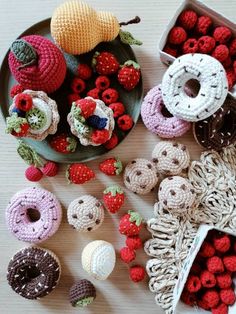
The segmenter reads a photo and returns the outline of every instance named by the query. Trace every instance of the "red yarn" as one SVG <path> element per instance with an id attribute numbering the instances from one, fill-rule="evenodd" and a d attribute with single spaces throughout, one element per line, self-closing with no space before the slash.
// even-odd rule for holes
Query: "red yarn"
<path id="1" fill-rule="evenodd" d="M 235 293 L 233 289 L 231 288 L 229 289 L 222 289 L 220 292 L 220 298 L 223 303 L 227 305 L 233 305 L 235 303 L 236 299 Z"/>
<path id="2" fill-rule="evenodd" d="M 236 272 L 236 255 L 231 255 L 229 256 L 223 257 L 223 262 L 226 269 L 231 272 Z"/>
<path id="3" fill-rule="evenodd" d="M 85 82 L 80 78 L 76 77 L 75 77 L 72 82 L 71 84 L 71 88 L 73 92 L 79 94 L 83 92 L 85 90 L 86 86 Z"/>
<path id="4" fill-rule="evenodd" d="M 128 263 L 132 262 L 136 257 L 135 251 L 131 249 L 128 247 L 123 247 L 120 251 L 120 257 L 123 262 Z"/>
<path id="5" fill-rule="evenodd" d="M 205 35 L 208 33 L 210 28 L 212 24 L 212 21 L 210 17 L 208 16 L 200 16 L 197 21 L 195 29 L 198 34 Z"/>
<path id="6" fill-rule="evenodd" d="M 144 280 L 146 273 L 144 267 L 143 267 L 139 265 L 135 265 L 130 268 L 130 279 L 134 282 L 139 282 L 143 280 Z"/>
<path id="7" fill-rule="evenodd" d="M 205 257 L 210 257 L 214 256 L 215 252 L 215 251 L 214 247 L 209 243 L 210 242 L 204 241 L 200 249 L 199 254 L 200 256 Z"/>
<path id="8" fill-rule="evenodd" d="M 192 10 L 184 10 L 180 15 L 178 19 L 179 24 L 185 29 L 188 30 L 193 29 L 198 19 L 197 13 Z"/>
<path id="9" fill-rule="evenodd" d="M 231 38 L 232 34 L 231 30 L 228 27 L 224 26 L 218 26 L 220 27 L 216 27 L 213 33 L 213 36 L 218 43 L 222 44 L 226 44 L 229 40 Z"/>
<path id="10" fill-rule="evenodd" d="M 229 50 L 227 46 L 222 44 L 218 46 L 214 49 L 214 50 L 212 54 L 212 57 L 216 58 L 218 61 L 222 62 L 226 60 L 228 58 L 229 54 Z"/>
<path id="11" fill-rule="evenodd" d="M 96 79 L 95 83 L 96 87 L 101 91 L 108 89 L 110 85 L 110 79 L 106 76 L 100 76 Z"/>
<path id="12" fill-rule="evenodd" d="M 198 292 L 201 288 L 201 282 L 199 278 L 199 277 L 192 275 L 191 274 L 188 278 L 185 286 L 188 292 L 193 293 L 194 293 Z"/>
<path id="13" fill-rule="evenodd" d="M 117 146 L 119 140 L 118 139 L 118 135 L 117 137 L 116 133 L 113 132 L 112 136 L 111 137 L 104 145 L 105 148 L 109 150 L 110 150 Z"/>
<path id="14" fill-rule="evenodd" d="M 105 104 L 109 105 L 116 102 L 118 100 L 119 96 L 118 91 L 116 89 L 112 88 L 109 88 L 105 90 L 102 94 L 102 100 L 103 100 Z"/>
<path id="15" fill-rule="evenodd" d="M 17 81 L 21 84 L 24 89 L 29 89 L 39 91 L 43 91 L 50 94 L 58 89 L 64 81 L 66 73 L 66 64 L 65 59 L 62 53 L 59 48 L 48 39 L 42 36 L 38 35 L 31 35 L 22 37 L 22 38 L 30 44 L 34 48 L 38 55 L 37 64 L 27 66 L 23 68 L 18 68 L 23 64 L 17 60 L 13 53 L 10 51 L 8 59 L 10 69 L 13 75 Z"/>
<path id="16" fill-rule="evenodd" d="M 232 60 L 230 54 L 226 60 L 222 62 L 222 64 L 226 70 L 228 68 L 232 65 Z"/>
<path id="17" fill-rule="evenodd" d="M 195 275 L 199 275 L 200 274 L 202 269 L 201 268 L 199 264 L 195 262 L 194 262 L 191 268 L 190 273 L 191 274 Z"/>
<path id="18" fill-rule="evenodd" d="M 188 40 L 184 42 L 182 49 L 182 50 L 184 54 L 192 53 L 196 53 L 198 49 L 198 41 L 194 38 L 189 38 Z"/>
<path id="19" fill-rule="evenodd" d="M 201 273 L 200 277 L 201 283 L 203 287 L 208 288 L 213 288 L 216 284 L 216 279 L 214 275 L 210 272 L 206 270 L 205 270 Z"/>
<path id="20" fill-rule="evenodd" d="M 213 37 L 209 36 L 203 36 L 199 38 L 198 43 L 198 49 L 200 53 L 208 54 L 212 52 L 215 47 L 215 39 Z"/>
<path id="21" fill-rule="evenodd" d="M 207 263 L 207 267 L 208 271 L 209 271 L 214 274 L 223 272 L 224 270 L 224 266 L 222 261 L 220 257 L 216 256 L 214 256 L 209 258 L 208 257 Z"/>
<path id="22" fill-rule="evenodd" d="M 74 102 L 78 100 L 82 98 L 78 95 L 80 94 L 75 93 L 71 93 L 73 94 L 69 94 L 67 97 L 69 106 L 70 105 L 71 106 L 73 102 Z"/>
<path id="23" fill-rule="evenodd" d="M 222 303 L 223 304 L 218 305 L 216 308 L 212 309 L 212 314 L 228 314 L 228 309 L 227 305 L 226 305 Z"/>
<path id="24" fill-rule="evenodd" d="M 25 172 L 25 176 L 29 181 L 34 182 L 40 181 L 43 176 L 43 174 L 40 169 L 37 168 L 32 165 L 31 166 L 27 168 Z"/>
<path id="25" fill-rule="evenodd" d="M 186 41 L 187 37 L 187 34 L 185 30 L 181 27 L 175 26 L 170 31 L 168 38 L 169 43 L 172 44 L 177 45 L 181 44 Z"/>
<path id="26" fill-rule="evenodd" d="M 202 301 L 206 303 L 207 304 L 209 308 L 214 308 L 219 304 L 220 298 L 218 292 L 215 290 L 210 290 L 212 289 L 208 290 L 207 290 L 202 297 Z"/>
<path id="27" fill-rule="evenodd" d="M 197 300 L 197 298 L 195 294 L 191 293 L 190 294 L 187 290 L 183 290 L 182 294 L 181 295 L 181 300 L 186 304 L 190 306 L 194 306 L 196 304 Z"/>
<path id="28" fill-rule="evenodd" d="M 172 57 L 177 57 L 178 53 L 178 50 L 175 48 L 171 47 L 167 45 L 166 45 L 163 51 L 168 54 L 174 56 Z"/>
<path id="29" fill-rule="evenodd" d="M 117 121 L 118 126 L 121 130 L 126 131 L 132 128 L 133 124 L 133 121 L 131 116 L 127 114 L 120 116 Z"/>
<path id="30" fill-rule="evenodd" d="M 101 130 L 97 130 L 93 131 L 91 138 L 94 143 L 97 144 L 104 144 L 109 138 L 109 131 L 105 129 Z"/>
<path id="31" fill-rule="evenodd" d="M 18 94 L 23 92 L 24 90 L 24 89 L 20 84 L 16 84 L 18 85 L 15 85 L 11 88 L 10 93 L 11 98 L 13 98 Z"/>
<path id="32" fill-rule="evenodd" d="M 79 64 L 78 67 L 77 71 L 78 75 L 78 77 L 84 80 L 87 80 L 91 78 L 92 74 L 92 69 L 86 64 Z"/>
<path id="33" fill-rule="evenodd" d="M 17 94 L 15 98 L 15 107 L 20 110 L 23 111 L 27 112 L 28 111 L 32 108 L 33 104 L 32 98 L 31 95 L 24 93 L 19 93 L 21 94 Z"/>
<path id="34" fill-rule="evenodd" d="M 110 108 L 113 110 L 113 114 L 114 118 L 118 118 L 120 116 L 124 114 L 125 110 L 125 109 L 124 105 L 120 102 L 117 102 L 110 104 L 109 107 Z"/>
<path id="35" fill-rule="evenodd" d="M 201 308 L 205 310 L 210 310 L 210 308 L 208 304 L 205 300 L 198 300 L 197 303 L 197 305 Z"/>
<path id="36" fill-rule="evenodd" d="M 223 274 L 218 274 L 216 277 L 217 284 L 219 288 L 224 289 L 225 289 L 229 288 L 232 284 L 232 279 L 230 274 L 228 273 L 221 273 Z"/>
<path id="37" fill-rule="evenodd" d="M 231 68 L 230 68 L 226 70 L 226 75 L 227 77 L 229 90 L 232 89 L 232 88 L 234 85 L 236 81 L 236 75 L 235 71 Z"/>
<path id="38" fill-rule="evenodd" d="M 232 40 L 229 46 L 229 52 L 231 56 L 236 56 L 236 38 Z"/>
<path id="39" fill-rule="evenodd" d="M 217 234 L 219 235 L 215 235 L 213 239 L 213 244 L 215 248 L 218 252 L 225 253 L 230 249 L 231 243 L 229 236 L 226 234 Z"/>
<path id="40" fill-rule="evenodd" d="M 58 164 L 54 163 L 56 162 L 48 161 L 41 170 L 43 174 L 49 177 L 53 177 L 57 175 L 58 171 L 59 167 L 58 169 Z"/>
<path id="41" fill-rule="evenodd" d="M 234 72 L 236 76 L 236 61 L 234 61 L 233 66 Z"/>
<path id="42" fill-rule="evenodd" d="M 95 99 L 100 99 L 100 90 L 97 88 L 93 88 L 95 89 L 92 89 L 87 92 L 87 96 L 91 97 Z"/>
<path id="43" fill-rule="evenodd" d="M 131 250 L 135 250 L 139 249 L 143 247 L 143 244 L 141 238 L 137 235 L 135 236 L 128 236 L 126 240 L 126 243 L 127 247 L 131 249 Z"/>

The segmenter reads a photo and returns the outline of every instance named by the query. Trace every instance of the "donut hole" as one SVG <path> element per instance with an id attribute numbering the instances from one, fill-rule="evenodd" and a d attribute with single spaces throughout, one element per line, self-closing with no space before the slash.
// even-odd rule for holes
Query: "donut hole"
<path id="1" fill-rule="evenodd" d="M 41 273 L 39 269 L 34 265 L 30 266 L 28 266 L 25 268 L 26 278 L 28 278 L 29 282 L 30 281 L 33 279 L 37 278 L 40 274 Z"/>
<path id="2" fill-rule="evenodd" d="M 163 117 L 168 118 L 174 117 L 173 116 L 164 105 L 163 105 L 161 109 L 161 115 L 162 113 Z"/>
<path id="3" fill-rule="evenodd" d="M 200 90 L 201 86 L 200 82 L 196 79 L 192 79 L 188 80 L 185 84 L 184 88 L 187 96 L 193 98 L 197 97 L 198 94 Z M 186 90 L 189 91 L 190 89 L 191 93 L 190 94 L 186 92 Z"/>
<path id="4" fill-rule="evenodd" d="M 38 222 L 36 221 L 40 220 L 41 216 L 40 212 L 37 209 L 33 208 L 29 208 L 26 210 L 26 214 L 30 222 Z"/>

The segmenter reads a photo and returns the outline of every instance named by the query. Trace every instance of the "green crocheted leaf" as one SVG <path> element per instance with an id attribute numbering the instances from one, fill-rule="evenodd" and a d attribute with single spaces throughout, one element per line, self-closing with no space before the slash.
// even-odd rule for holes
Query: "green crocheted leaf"
<path id="1" fill-rule="evenodd" d="M 81 109 L 77 106 L 76 105 L 74 101 L 72 104 L 71 111 L 72 117 L 76 119 L 81 121 L 82 123 L 83 121 L 82 122 L 83 118 L 85 122 L 85 120 L 81 115 Z"/>
<path id="2" fill-rule="evenodd" d="M 110 193 L 110 191 L 112 196 L 116 196 L 116 194 L 122 194 L 124 193 L 121 187 L 117 185 L 112 185 L 114 186 L 111 186 L 105 189 L 103 193 L 106 194 Z"/>
<path id="3" fill-rule="evenodd" d="M 81 307 L 85 307 L 92 303 L 94 299 L 93 297 L 87 297 L 81 300 L 78 300 L 75 306 Z"/>
<path id="4" fill-rule="evenodd" d="M 34 64 L 37 62 L 37 54 L 34 48 L 27 42 L 23 39 L 18 39 L 13 42 L 10 49 L 12 53 L 13 53 L 17 60 L 23 64 L 20 68 Z"/>
<path id="5" fill-rule="evenodd" d="M 122 162 L 121 161 L 117 159 L 117 160 L 114 164 L 114 165 L 116 168 L 116 175 L 118 175 L 122 172 L 123 168 Z"/>
<path id="6" fill-rule="evenodd" d="M 88 126 L 84 124 L 78 120 L 75 119 L 74 122 L 74 126 L 76 130 L 78 133 L 87 137 L 89 136 L 91 132 L 91 128 Z"/>
<path id="7" fill-rule="evenodd" d="M 32 147 L 26 144 L 22 141 L 20 139 L 19 144 L 19 145 L 17 149 L 17 152 L 22 159 L 29 165 L 33 165 L 38 168 L 43 167 L 44 163 L 43 159 L 40 156 Z"/>
<path id="8" fill-rule="evenodd" d="M 21 131 L 21 127 L 22 125 L 27 123 L 27 120 L 25 118 L 19 117 L 18 117 L 17 113 L 13 113 L 11 116 L 6 118 L 6 122 L 7 126 L 6 129 L 6 133 L 12 133 L 14 130 L 16 133 L 20 133 Z"/>
<path id="9" fill-rule="evenodd" d="M 123 44 L 136 45 L 142 45 L 143 43 L 139 40 L 135 39 L 131 33 L 127 31 L 120 30 L 119 33 L 120 38 L 121 42 L 125 43 Z"/>
<path id="10" fill-rule="evenodd" d="M 132 210 L 129 210 L 128 212 L 130 215 L 130 219 L 129 217 L 130 222 L 136 222 L 134 223 L 138 226 L 140 226 L 143 220 L 140 214 Z"/>
<path id="11" fill-rule="evenodd" d="M 140 69 L 140 65 L 134 61 L 133 60 L 129 60 L 127 61 L 126 61 L 122 67 L 127 66 L 132 66 L 136 69 L 139 70 Z"/>
<path id="12" fill-rule="evenodd" d="M 68 151 L 73 153 L 73 151 L 74 153 L 77 147 L 77 140 L 73 137 L 69 137 L 66 139 L 69 144 L 68 146 L 67 144 L 67 149 Z"/>

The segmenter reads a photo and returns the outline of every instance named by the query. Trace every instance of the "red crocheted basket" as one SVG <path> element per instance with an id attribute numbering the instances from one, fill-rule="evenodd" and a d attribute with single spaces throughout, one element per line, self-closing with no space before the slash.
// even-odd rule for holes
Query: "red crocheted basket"
<path id="1" fill-rule="evenodd" d="M 65 59 L 60 49 L 49 40 L 48 39 L 38 35 L 29 35 L 17 40 L 12 44 L 8 59 L 10 70 L 17 81 L 21 84 L 24 89 L 29 89 L 39 91 L 43 91 L 50 94 L 58 89 L 64 81 L 66 73 L 66 64 Z"/>

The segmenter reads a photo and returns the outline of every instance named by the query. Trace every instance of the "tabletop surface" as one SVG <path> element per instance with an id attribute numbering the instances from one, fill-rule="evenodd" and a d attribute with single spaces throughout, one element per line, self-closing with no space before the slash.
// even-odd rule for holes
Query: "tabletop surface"
<path id="1" fill-rule="evenodd" d="M 0 226 L 0 313 L 16 314 L 27 313 L 41 314 L 52 313 L 76 313 L 77 309 L 73 309 L 68 302 L 68 289 L 78 278 L 85 278 L 90 279 L 81 266 L 81 253 L 84 246 L 91 241 L 97 239 L 107 240 L 113 244 L 117 252 L 124 244 L 125 238 L 119 234 L 118 229 L 119 218 L 129 209 L 133 208 L 138 211 L 147 219 L 153 217 L 153 206 L 156 197 L 154 192 L 144 197 L 137 196 L 126 191 L 127 201 L 117 216 L 112 216 L 106 213 L 104 224 L 97 232 L 88 234 L 76 233 L 68 224 L 66 220 L 66 210 L 70 202 L 77 197 L 84 194 L 91 194 L 100 199 L 104 187 L 115 182 L 122 185 L 122 177 L 114 178 L 107 177 L 98 171 L 98 165 L 101 159 L 87 163 L 91 168 L 95 170 L 97 175 L 96 179 L 82 186 L 68 185 L 65 178 L 65 165 L 61 166 L 59 174 L 56 178 L 41 180 L 38 185 L 56 194 L 62 205 L 64 214 L 62 223 L 58 232 L 47 241 L 42 243 L 42 247 L 50 249 L 56 253 L 62 263 L 62 276 L 58 287 L 47 297 L 39 301 L 29 301 L 20 297 L 11 290 L 6 281 L 6 271 L 8 263 L 12 255 L 27 244 L 18 241 L 7 231 L 4 214 L 6 206 L 11 196 L 19 190 L 33 185 L 24 178 L 25 164 L 16 154 L 16 140 L 4 132 L 5 125 L 1 116 L 0 133 Z M 157 48 L 160 37 L 166 26 L 175 12 L 180 2 L 176 0 L 131 0 L 127 1 L 115 0 L 87 0 L 92 5 L 97 9 L 113 11 L 120 21 L 128 20 L 136 15 L 141 17 L 142 23 L 138 25 L 132 25 L 127 28 L 136 36 L 143 41 L 143 46 L 134 48 L 139 62 L 142 68 L 145 92 L 160 82 L 166 68 L 160 61 Z M 155 304 L 154 295 L 148 290 L 148 279 L 140 284 L 135 284 L 129 279 L 127 266 L 118 259 L 116 267 L 109 279 L 103 282 L 92 280 L 97 289 L 97 300 L 82 313 L 115 314 L 140 314 L 145 312 L 149 314 L 160 314 L 164 312 Z M 0 0 L 0 62 L 14 39 L 27 28 L 33 24 L 50 16 L 55 8 L 63 0 Z M 125 163 L 136 157 L 150 158 L 153 147 L 159 139 L 147 131 L 140 120 L 134 130 L 120 146 L 106 156 L 116 155 Z M 236 2 L 228 0 L 209 0 L 204 2 L 223 14 L 233 21 L 235 21 Z M 180 142 L 185 143 L 190 150 L 192 159 L 198 159 L 201 150 L 194 141 L 191 132 L 185 136 L 179 139 Z M 138 252 L 136 261 L 144 266 L 147 258 L 143 252 Z M 144 240 L 149 239 L 149 234 L 144 232 L 142 236 Z"/>

